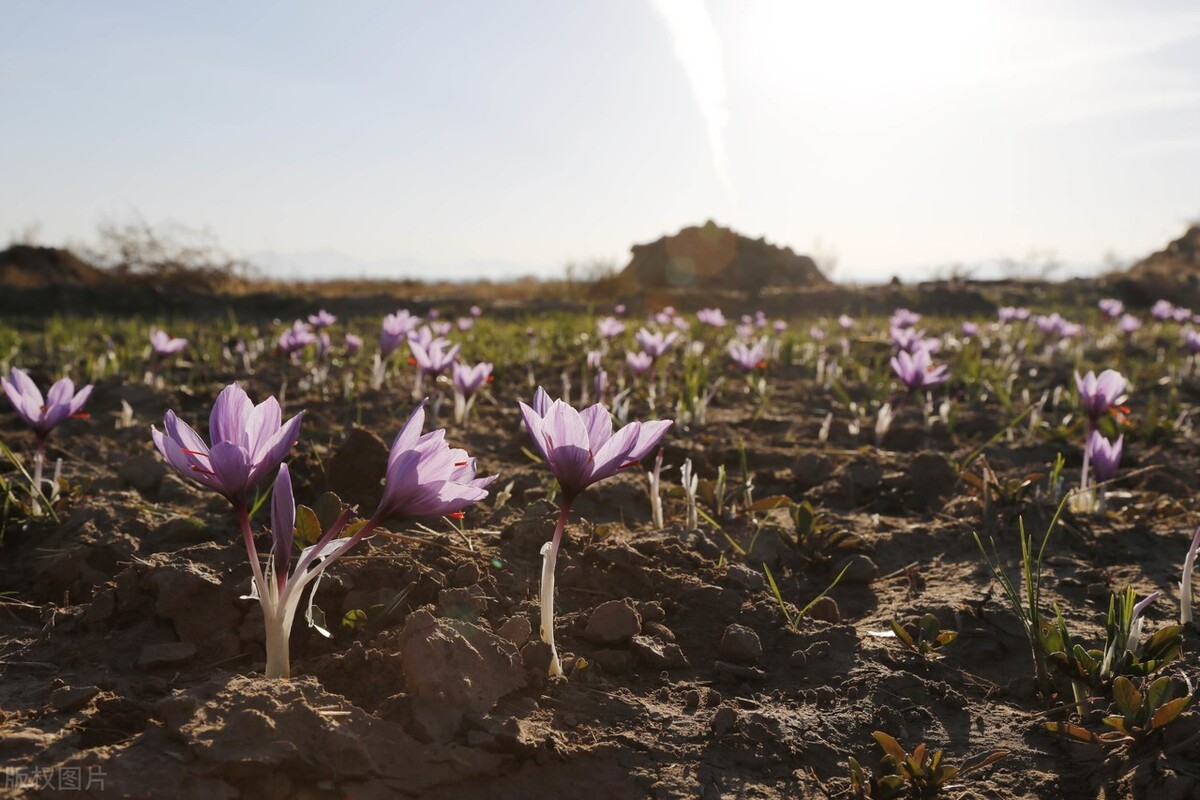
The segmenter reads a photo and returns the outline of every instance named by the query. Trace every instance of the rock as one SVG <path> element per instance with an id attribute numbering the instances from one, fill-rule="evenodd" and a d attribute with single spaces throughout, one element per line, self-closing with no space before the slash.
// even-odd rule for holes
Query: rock
<path id="1" fill-rule="evenodd" d="M 375 508 L 382 495 L 382 479 L 386 471 L 389 448 L 379 437 L 367 429 L 355 426 L 329 462 L 326 472 L 328 490 L 333 492 L 350 505 L 358 504 L 361 508 Z"/>
<path id="2" fill-rule="evenodd" d="M 536 680 L 543 680 L 547 679 L 552 657 L 552 652 L 550 646 L 539 639 L 531 640 L 521 648 L 520 653 L 527 675 Z"/>
<path id="3" fill-rule="evenodd" d="M 710 720 L 709 726 L 713 736 L 718 739 L 731 731 L 736 727 L 738 720 L 738 713 L 732 708 L 728 706 L 721 706 L 716 711 Z"/>
<path id="4" fill-rule="evenodd" d="M 878 577 L 879 571 L 877 566 L 869 556 L 862 554 L 855 554 L 846 558 L 833 568 L 833 575 L 843 574 L 839 583 L 868 583 Z"/>
<path id="5" fill-rule="evenodd" d="M 719 647 L 719 652 L 722 659 L 736 663 L 755 664 L 762 655 L 762 647 L 758 634 L 752 629 L 736 623 L 728 626 L 723 634 Z"/>
<path id="6" fill-rule="evenodd" d="M 497 632 L 499 636 L 511 642 L 519 648 L 523 647 L 529 640 L 532 633 L 532 627 L 527 616 L 519 614 L 511 617 L 501 625 Z"/>
<path id="7" fill-rule="evenodd" d="M 168 471 L 167 467 L 156 452 L 146 450 L 129 459 L 122 462 L 118 468 L 118 476 L 123 483 L 135 489 L 146 498 L 154 498 Z"/>
<path id="8" fill-rule="evenodd" d="M 856 462 L 848 465 L 842 471 L 842 483 L 853 492 L 868 492 L 877 489 L 883 480 L 883 471 L 873 463 Z"/>
<path id="9" fill-rule="evenodd" d="M 191 660 L 198 652 L 195 645 L 185 642 L 171 642 L 144 646 L 138 659 L 139 666 L 149 669 L 165 666 L 177 665 Z"/>
<path id="10" fill-rule="evenodd" d="M 99 688 L 95 686 L 72 687 L 62 686 L 53 690 L 50 695 L 48 704 L 51 709 L 58 712 L 69 713 L 80 710 L 89 704 L 93 698 L 99 694 Z"/>
<path id="11" fill-rule="evenodd" d="M 147 581 L 156 591 L 155 611 L 159 616 L 172 622 L 180 639 L 205 651 L 207 659 L 218 660 L 236 655 L 239 649 L 237 634 L 241 621 L 241 613 L 233 599 L 233 593 L 210 568 L 196 562 L 166 563 L 165 557 L 147 576 Z"/>
<path id="12" fill-rule="evenodd" d="M 682 650 L 676 643 L 665 643 L 652 637 L 639 635 L 632 638 L 629 645 L 629 650 L 640 662 L 653 669 L 661 670 L 666 669 L 687 667 L 689 664 Z"/>
<path id="13" fill-rule="evenodd" d="M 738 680 L 751 680 L 760 681 L 765 680 L 766 675 L 765 671 L 756 667 L 722 661 L 716 661 L 714 665 L 714 671 L 720 676 L 724 676 Z"/>
<path id="14" fill-rule="evenodd" d="M 727 566 L 725 575 L 727 582 L 739 588 L 755 591 L 763 589 L 765 585 L 765 580 L 762 574 L 740 563 L 734 562 Z"/>
<path id="15" fill-rule="evenodd" d="M 840 610 L 835 600 L 828 596 L 824 596 L 815 601 L 808 610 L 808 616 L 813 619 L 819 620 L 836 624 L 841 622 Z"/>
<path id="16" fill-rule="evenodd" d="M 414 733 L 421 738 L 437 742 L 448 742 L 458 730 L 466 714 L 489 712 L 501 697 L 526 685 L 522 658 L 512 643 L 468 622 L 437 618 L 427 609 L 420 609 L 410 614 L 400 635 L 400 655 L 405 682 L 413 701 Z"/>
<path id="17" fill-rule="evenodd" d="M 465 587 L 442 589 L 438 595 L 438 605 L 439 613 L 443 615 L 458 618 L 466 616 L 479 616 L 486 612 L 489 601 L 482 586 L 475 584 Z"/>
<path id="18" fill-rule="evenodd" d="M 481 577 L 481 573 L 477 564 L 473 562 L 465 562 L 456 569 L 451 579 L 451 586 L 457 588 L 472 586 L 480 581 Z"/>
<path id="19" fill-rule="evenodd" d="M 614 600 L 603 603 L 592 612 L 583 635 L 588 641 L 599 644 L 612 645 L 624 643 L 641 632 L 641 617 L 629 601 L 621 600 Z"/>

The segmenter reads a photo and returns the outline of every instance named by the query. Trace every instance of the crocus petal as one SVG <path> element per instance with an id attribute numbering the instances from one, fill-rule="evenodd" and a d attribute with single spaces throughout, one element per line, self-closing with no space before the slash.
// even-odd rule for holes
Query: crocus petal
<path id="1" fill-rule="evenodd" d="M 152 427 L 152 438 L 166 460 L 184 476 L 203 485 L 216 489 L 224 493 L 224 486 L 214 474 L 207 463 L 199 461 L 195 456 L 185 452 L 178 442 L 168 436 L 164 436 Z"/>
<path id="2" fill-rule="evenodd" d="M 89 384 L 78 391 L 70 402 L 70 416 L 79 413 L 89 398 L 94 386 Z"/>
<path id="3" fill-rule="evenodd" d="M 281 465 L 273 488 L 271 516 L 272 546 L 273 561 L 276 574 L 281 582 L 287 579 L 294 537 L 295 517 L 295 505 L 292 485 L 288 468 L 286 463 Z"/>
<path id="4" fill-rule="evenodd" d="M 413 448 L 421 436 L 421 431 L 423 427 L 425 418 L 424 405 L 426 401 L 422 401 L 411 413 L 409 417 L 401 428 L 394 440 L 389 453 L 388 464 L 389 471 L 393 461 L 403 452 Z"/>
<path id="5" fill-rule="evenodd" d="M 543 431 L 547 442 L 550 465 L 565 492 L 576 493 L 586 487 L 591 470 L 590 464 L 592 456 L 589 446 L 587 430 L 578 411 L 559 400 L 555 400 L 543 422 Z"/>
<path id="6" fill-rule="evenodd" d="M 64 377 L 53 384 L 47 393 L 46 398 L 46 405 L 51 406 L 63 404 L 68 404 L 74 395 L 74 385 L 72 380 Z"/>
<path id="7" fill-rule="evenodd" d="M 209 457 L 211 469 L 214 474 L 219 490 L 235 503 L 244 502 L 249 484 L 250 469 L 249 454 L 239 445 L 226 441 L 215 443 L 210 452 Z"/>
<path id="8" fill-rule="evenodd" d="M 281 427 L 263 446 L 260 450 L 250 455 L 252 459 L 250 472 L 248 476 L 248 485 L 253 485 L 283 461 L 298 440 L 298 435 L 304 412 L 300 412 Z"/>
<path id="9" fill-rule="evenodd" d="M 545 439 L 545 435 L 542 429 L 543 416 L 520 400 L 519 405 L 525 423 L 531 439 L 538 452 L 545 461 L 549 461 Z"/>
<path id="10" fill-rule="evenodd" d="M 272 396 L 251 409 L 245 420 L 245 428 L 241 436 L 241 442 L 247 449 L 253 459 L 264 450 L 267 443 L 279 431 L 281 424 L 281 411 L 278 401 Z"/>
<path id="11" fill-rule="evenodd" d="M 184 449 L 207 455 L 209 451 L 208 446 L 192 427 L 178 418 L 173 411 L 168 410 L 164 417 L 164 425 L 167 436 L 175 441 Z"/>
<path id="12" fill-rule="evenodd" d="M 642 424 L 637 422 L 631 422 L 615 433 L 594 456 L 593 465 L 589 483 L 594 483 L 616 474 L 627 463 L 631 460 L 630 453 L 637 445 Z"/>
<path id="13" fill-rule="evenodd" d="M 239 384 L 233 383 L 226 387 L 216 399 L 210 417 L 209 437 L 214 446 L 220 442 L 241 442 L 245 419 L 254 406 L 246 393 Z"/>
<path id="14" fill-rule="evenodd" d="M 533 408 L 537 413 L 538 416 L 544 418 L 551 404 L 551 400 L 548 394 L 543 387 L 539 386 L 535 392 L 533 404 Z"/>
<path id="15" fill-rule="evenodd" d="M 647 455 L 659 442 L 673 423 L 669 420 L 656 420 L 640 423 L 637 442 L 628 454 L 627 459 L 631 461 L 639 461 Z"/>
<path id="16" fill-rule="evenodd" d="M 583 410 L 580 414 L 587 431 L 590 450 L 595 453 L 613 436 L 613 427 L 611 415 L 602 404 L 597 403 Z"/>
<path id="17" fill-rule="evenodd" d="M 20 394 L 34 401 L 35 406 L 39 408 L 46 404 L 41 392 L 25 371 L 13 367 L 10 371 L 10 378 Z"/>

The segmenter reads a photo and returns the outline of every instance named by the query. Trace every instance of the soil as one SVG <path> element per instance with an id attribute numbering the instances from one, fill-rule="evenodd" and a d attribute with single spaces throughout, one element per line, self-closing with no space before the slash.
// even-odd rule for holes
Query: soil
<path id="1" fill-rule="evenodd" d="M 1001 437 L 983 455 L 1001 483 L 1030 481 L 1011 498 L 983 497 L 952 466 L 1009 423 L 999 409 L 962 410 L 950 435 L 940 424 L 927 433 L 915 408 L 904 410 L 880 448 L 850 433 L 841 414 L 823 443 L 818 436 L 832 400 L 806 367 L 774 369 L 770 407 L 757 419 L 750 398 L 730 388 L 714 403 L 704 428 L 673 427 L 665 441 L 665 528 L 652 526 L 644 471 L 633 469 L 589 489 L 576 503 L 558 565 L 557 639 L 568 677 L 547 679 L 548 652 L 537 640 L 540 549 L 555 527 L 547 471 L 529 459 L 515 399 L 533 394 L 526 385 L 498 380 L 466 432 L 451 427 L 448 439 L 478 458 L 482 473 L 500 473 L 490 498 L 467 512 L 462 531 L 441 522 L 392 530 L 405 538 L 376 537 L 330 569 L 316 599 L 331 624 L 331 640 L 297 622 L 291 638 L 293 680 L 265 680 L 261 612 L 245 595 L 251 572 L 227 502 L 168 471 L 152 448 L 148 429 L 168 409 L 201 424 L 219 388 L 242 374 L 196 375 L 168 390 L 109 380 L 95 386 L 89 422 L 70 422 L 50 439 L 73 491 L 55 521 L 10 525 L 0 553 L 0 766 L 8 782 L 0 797 L 353 798 L 802 798 L 845 794 L 850 756 L 874 768 L 881 755 L 871 732 L 885 730 L 906 747 L 944 748 L 948 764 L 998 748 L 1009 754 L 945 794 L 979 798 L 1187 798 L 1200 794 L 1196 713 L 1190 712 L 1145 746 L 1107 750 L 1055 738 L 1041 724 L 1054 716 L 1035 695 L 1031 658 L 1018 620 L 990 578 L 971 532 L 994 536 L 1005 567 L 1016 576 L 1018 515 L 1039 538 L 1055 509 L 1044 474 L 1058 452 L 1067 457 L 1066 481 L 1077 480 L 1080 454 L 1076 441 Z M 1200 451 L 1177 443 L 1133 447 L 1106 516 L 1067 516 L 1051 536 L 1045 575 L 1046 605 L 1058 603 L 1075 631 L 1098 640 L 1112 588 L 1166 593 L 1146 614 L 1150 630 L 1174 620 Z M 287 409 L 308 412 L 291 462 L 298 501 L 310 503 L 331 486 L 366 510 L 378 492 L 376 464 L 411 406 L 403 382 L 344 401 L 336 388 L 288 393 Z M 687 456 L 706 480 L 725 464 L 736 497 L 742 448 L 759 499 L 779 495 L 810 503 L 827 529 L 851 535 L 824 558 L 798 546 L 794 520 L 782 508 L 732 516 L 688 532 L 676 476 Z M 938 661 L 913 654 L 882 633 L 929 612 L 959 634 Z M 31 454 L 34 439 L 6 407 L 0 413 L 0 437 L 18 453 Z M 764 576 L 765 564 L 793 616 L 848 567 L 826 599 L 791 627 Z M 256 400 L 278 389 L 283 365 L 242 381 Z M 1183 659 L 1167 669 L 1171 676 L 1195 675 L 1200 649 L 1189 630 Z M 1066 384 L 1070 370 L 1042 369 L 1037 387 Z M 134 426 L 117 428 L 122 399 L 134 408 Z M 17 776 L 46 778 L 37 790 L 17 787 Z M 366 613 L 352 628 L 341 621 L 357 609 Z M 556 385 L 558 371 L 544 364 L 546 386 Z M 91 788 L 63 786 L 70 774 Z"/>

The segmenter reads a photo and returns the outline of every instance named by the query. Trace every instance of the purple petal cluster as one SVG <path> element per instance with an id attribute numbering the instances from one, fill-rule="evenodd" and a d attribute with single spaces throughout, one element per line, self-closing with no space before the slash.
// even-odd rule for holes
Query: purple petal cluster
<path id="1" fill-rule="evenodd" d="M 425 420 L 424 402 L 412 413 L 394 440 L 389 455 L 382 499 L 372 519 L 378 522 L 390 517 L 430 517 L 456 514 L 465 507 L 488 496 L 486 489 L 498 476 L 476 478 L 476 462 L 464 450 L 452 448 L 445 441 L 445 431 L 441 429 L 422 435 L 421 431 Z"/>
<path id="2" fill-rule="evenodd" d="M 0 384 L 17 412 L 35 433 L 41 444 L 52 430 L 67 419 L 80 414 L 92 391 L 92 385 L 88 385 L 76 392 L 72 381 L 68 378 L 63 378 L 53 384 L 45 397 L 27 373 L 14 367 L 8 379 L 0 377 Z"/>
<path id="3" fill-rule="evenodd" d="M 188 340 L 184 338 L 173 338 L 163 330 L 155 328 L 151 330 L 149 338 L 152 350 L 157 356 L 162 357 L 176 354 L 182 351 L 184 347 L 188 344 Z"/>
<path id="4" fill-rule="evenodd" d="M 470 397 L 477 393 L 492 378 L 493 364 L 486 362 L 481 362 L 472 367 L 456 362 L 452 366 L 452 378 L 455 390 L 464 397 Z"/>
<path id="5" fill-rule="evenodd" d="M 168 409 L 164 418 L 164 432 L 151 427 L 153 441 L 164 458 L 183 475 L 224 495 L 237 507 L 244 508 L 251 492 L 261 479 L 281 463 L 296 442 L 304 412 L 283 423 L 279 403 L 273 396 L 255 406 L 240 386 L 235 383 L 226 387 L 217 398 L 210 415 L 209 432 L 212 448 L 188 425 Z"/>
<path id="6" fill-rule="evenodd" d="M 948 377 L 946 365 L 934 365 L 929 351 L 923 348 L 918 348 L 912 353 L 902 350 L 893 357 L 890 363 L 893 370 L 897 376 L 910 390 L 914 390 L 939 384 L 945 382 Z"/>
<path id="7" fill-rule="evenodd" d="M 1097 481 L 1104 482 L 1113 479 L 1117 474 L 1123 450 L 1123 435 L 1118 437 L 1116 441 L 1110 442 L 1097 431 L 1093 430 L 1087 442 L 1088 454 L 1091 466 Z"/>
<path id="8" fill-rule="evenodd" d="M 532 407 L 521 402 L 520 407 L 532 441 L 555 475 L 568 505 L 587 487 L 637 463 L 656 446 L 672 423 L 668 420 L 629 423 L 614 433 L 611 415 L 602 404 L 594 404 L 581 412 L 559 399 L 551 401 L 546 391 L 539 386 Z"/>
<path id="9" fill-rule="evenodd" d="M 752 344 L 748 344 L 734 340 L 729 342 L 727 346 L 727 351 L 735 367 L 748 373 L 765 366 L 766 351 L 768 344 L 767 338 L 762 338 Z"/>
<path id="10" fill-rule="evenodd" d="M 1092 370 L 1082 377 L 1077 371 L 1075 377 L 1077 388 L 1086 413 L 1093 424 L 1119 402 L 1126 389 L 1126 379 L 1118 372 L 1108 368 L 1097 376 Z"/>

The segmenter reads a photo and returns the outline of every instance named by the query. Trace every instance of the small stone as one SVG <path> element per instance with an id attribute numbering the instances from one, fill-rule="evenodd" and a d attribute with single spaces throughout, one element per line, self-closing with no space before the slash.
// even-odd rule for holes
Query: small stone
<path id="1" fill-rule="evenodd" d="M 840 610 L 835 600 L 828 596 L 824 596 L 815 601 L 808 610 L 808 616 L 813 619 L 836 624 L 841 622 Z"/>
<path id="2" fill-rule="evenodd" d="M 714 737 L 718 738 L 722 737 L 734 729 L 738 721 L 738 714 L 734 709 L 728 706 L 721 706 L 714 714 L 710 721 L 710 729 Z"/>
<path id="3" fill-rule="evenodd" d="M 853 554 L 834 567 L 834 575 L 842 574 L 841 583 L 868 583 L 874 580 L 879 574 L 878 568 L 871 558 L 863 554 Z"/>
<path id="4" fill-rule="evenodd" d="M 55 711 L 69 713 L 83 709 L 99 692 L 99 688 L 95 686 L 72 687 L 64 686 L 52 690 L 49 699 L 49 707 Z"/>
<path id="5" fill-rule="evenodd" d="M 685 709 L 693 709 L 698 708 L 701 701 L 701 696 L 698 690 L 693 689 L 686 692 L 684 696 L 684 705 Z"/>
<path id="6" fill-rule="evenodd" d="M 629 602 L 621 600 L 604 602 L 594 610 L 590 616 L 583 637 L 589 641 L 600 644 L 622 644 L 641 632 L 641 617 Z"/>
<path id="7" fill-rule="evenodd" d="M 511 642 L 519 648 L 523 647 L 529 640 L 532 633 L 532 628 L 531 624 L 526 616 L 519 614 L 511 617 L 503 623 L 497 631 L 498 635 Z"/>
<path id="8" fill-rule="evenodd" d="M 552 652 L 549 644 L 537 639 L 527 643 L 520 649 L 520 653 L 526 673 L 531 677 L 544 679 L 548 674 L 552 658 Z"/>
<path id="9" fill-rule="evenodd" d="M 758 634 L 752 629 L 736 623 L 728 626 L 725 631 L 720 642 L 719 652 L 722 659 L 736 663 L 755 664 L 762 654 L 762 647 Z"/>
<path id="10" fill-rule="evenodd" d="M 765 580 L 762 574 L 740 563 L 730 563 L 726 569 L 726 578 L 729 583 L 739 588 L 750 590 L 762 590 L 765 586 Z"/>
<path id="11" fill-rule="evenodd" d="M 188 661 L 196 655 L 197 649 L 195 645 L 185 642 L 171 642 L 147 645 L 143 647 L 139 659 L 139 665 L 147 669 L 180 664 Z"/>
<path id="12" fill-rule="evenodd" d="M 451 587 L 466 587 L 471 586 L 479 582 L 481 578 L 480 570 L 477 564 L 473 562 L 466 562 L 457 568 L 451 580 Z"/>
<path id="13" fill-rule="evenodd" d="M 640 635 L 632 637 L 629 646 L 629 650 L 633 656 L 646 665 L 654 669 L 660 669 L 680 668 L 688 666 L 687 660 L 679 646 L 673 643 L 664 643 L 657 639 Z"/>
<path id="14" fill-rule="evenodd" d="M 642 618 L 646 622 L 662 622 L 666 617 L 666 613 L 661 604 L 657 601 L 645 601 L 634 604 Z"/>
<path id="15" fill-rule="evenodd" d="M 883 480 L 883 471 L 873 463 L 860 463 L 851 464 L 845 467 L 842 476 L 843 481 L 853 490 L 868 491 L 876 489 Z"/>
<path id="16" fill-rule="evenodd" d="M 676 637 L 674 632 L 659 622 L 649 622 L 644 624 L 643 629 L 644 634 L 658 639 L 664 642 L 676 642 Z"/>

